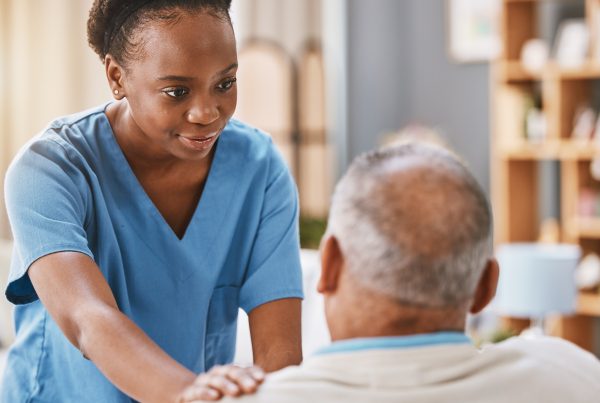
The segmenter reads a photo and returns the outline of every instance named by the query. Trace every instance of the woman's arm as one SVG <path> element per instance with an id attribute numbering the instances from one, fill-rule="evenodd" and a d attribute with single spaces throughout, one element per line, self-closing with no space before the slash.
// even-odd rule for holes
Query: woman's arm
<path id="1" fill-rule="evenodd" d="M 81 351 L 84 356 L 92 361 L 107 378 L 121 390 L 138 401 L 151 402 L 175 402 L 182 391 L 196 379 L 195 374 L 178 363 L 162 350 L 127 317 L 120 311 L 109 287 L 96 264 L 88 256 L 75 252 L 60 252 L 40 258 L 29 269 L 30 279 L 41 301 L 71 343 Z"/>
<path id="2" fill-rule="evenodd" d="M 169 356 L 126 316 L 119 309 L 108 285 L 95 263 L 86 255 L 75 252 L 60 252 L 40 258 L 29 269 L 30 279 L 41 301 L 70 342 L 98 367 L 101 372 L 119 389 L 136 400 L 146 402 L 179 402 L 189 398 L 191 385 L 194 397 L 215 400 L 224 395 L 236 395 L 254 391 L 260 382 L 239 371 L 232 374 L 208 373 L 198 377 Z"/>
<path id="3" fill-rule="evenodd" d="M 290 365 L 297 365 L 301 363 L 302 359 L 301 332 L 301 300 L 297 298 L 289 298 L 274 301 L 260 305 L 249 313 L 249 321 L 254 359 L 254 364 L 269 372 L 275 371 Z"/>

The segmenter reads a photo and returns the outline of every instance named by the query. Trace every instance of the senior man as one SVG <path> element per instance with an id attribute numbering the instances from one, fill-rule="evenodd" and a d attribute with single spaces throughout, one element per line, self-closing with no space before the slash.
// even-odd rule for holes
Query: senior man
<path id="1" fill-rule="evenodd" d="M 332 202 L 328 232 L 322 242 L 322 273 L 318 289 L 324 295 L 326 316 L 333 343 L 297 367 L 290 367 L 269 376 L 256 395 L 240 398 L 241 402 L 315 402 L 414 402 L 591 402 L 600 400 L 600 362 L 592 355 L 565 341 L 556 338 L 524 339 L 519 337 L 479 350 L 464 333 L 466 314 L 480 312 L 494 296 L 499 270 L 492 256 L 492 218 L 488 203 L 480 187 L 464 165 L 447 150 L 415 143 L 378 150 L 358 157 L 337 187 Z"/>

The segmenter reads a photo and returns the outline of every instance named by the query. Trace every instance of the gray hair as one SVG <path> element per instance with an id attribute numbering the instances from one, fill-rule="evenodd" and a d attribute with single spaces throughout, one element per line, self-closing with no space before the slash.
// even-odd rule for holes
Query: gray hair
<path id="1" fill-rule="evenodd" d="M 370 152 L 357 157 L 337 187 L 333 197 L 329 221 L 328 232 L 337 238 L 350 274 L 368 288 L 409 305 L 430 307 L 455 306 L 471 299 L 482 271 L 493 252 L 492 227 L 492 216 L 489 204 L 479 185 L 463 163 L 449 151 L 439 147 L 417 143 L 407 143 Z"/>

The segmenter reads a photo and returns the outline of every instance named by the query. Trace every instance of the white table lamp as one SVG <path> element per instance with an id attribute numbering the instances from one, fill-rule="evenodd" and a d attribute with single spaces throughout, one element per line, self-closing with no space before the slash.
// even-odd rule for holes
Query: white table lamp
<path id="1" fill-rule="evenodd" d="M 543 334 L 545 317 L 549 314 L 569 314 L 575 312 L 577 292 L 575 281 L 575 269 L 581 256 L 581 251 L 578 245 L 560 244 L 517 243 L 501 245 L 497 250 L 497 256 L 500 267 L 500 277 L 494 307 L 501 314 L 513 317 L 532 319 L 532 326 L 527 333 Z"/>

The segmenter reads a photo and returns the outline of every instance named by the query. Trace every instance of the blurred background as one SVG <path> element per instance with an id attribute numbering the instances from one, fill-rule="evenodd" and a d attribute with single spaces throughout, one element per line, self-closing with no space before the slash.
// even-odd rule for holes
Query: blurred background
<path id="1" fill-rule="evenodd" d="M 546 318 L 545 331 L 569 339 L 597 354 L 600 347 L 600 258 L 600 141 L 598 114 L 600 107 L 600 0 L 233 0 L 232 19 L 237 34 L 240 68 L 238 77 L 239 105 L 235 116 L 270 132 L 297 180 L 301 204 L 301 235 L 303 248 L 316 248 L 325 227 L 330 196 L 337 179 L 356 155 L 379 145 L 414 137 L 445 144 L 462 156 L 493 203 L 497 244 L 534 243 L 570 244 L 579 247 L 575 257 L 563 266 L 569 275 L 569 283 L 543 282 L 550 274 L 536 275 L 530 282 L 548 302 L 558 295 L 572 295 L 563 307 L 540 304 L 535 312 L 525 298 L 516 310 L 508 306 L 472 319 L 473 332 L 483 340 L 498 340 L 528 327 L 533 316 Z M 111 99 L 101 63 L 87 45 L 85 24 L 91 0 L 0 0 L 0 182 L 10 161 L 21 146 L 55 117 L 92 107 Z M 10 231 L 0 196 L 0 235 L 5 263 L 10 253 Z M 0 282 L 5 281 L 7 265 L 3 264 Z M 545 254 L 543 258 L 555 263 L 559 258 Z M 507 278 L 503 288 L 517 289 Z"/>
<path id="2" fill-rule="evenodd" d="M 303 196 L 307 218 L 321 219 L 326 215 L 329 195 L 335 180 L 354 156 L 381 143 L 385 136 L 409 125 L 418 124 L 438 130 L 445 139 L 466 158 L 484 188 L 489 190 L 489 65 L 485 63 L 455 63 L 448 54 L 448 15 L 445 1 L 377 0 L 372 2 L 340 0 L 234 0 L 232 14 L 240 51 L 239 106 L 236 116 L 269 131 L 276 140 L 294 172 Z M 18 149 L 55 117 L 92 107 L 111 99 L 101 63 L 87 45 L 85 23 L 91 0 L 0 0 L 0 148 L 0 173 Z M 10 237 L 2 207 L 0 233 L 5 239 Z"/>

